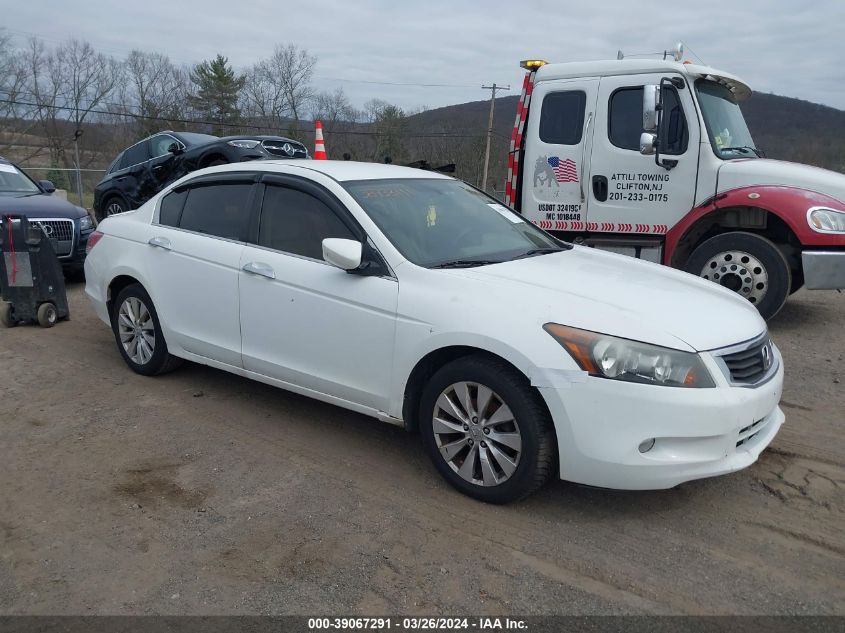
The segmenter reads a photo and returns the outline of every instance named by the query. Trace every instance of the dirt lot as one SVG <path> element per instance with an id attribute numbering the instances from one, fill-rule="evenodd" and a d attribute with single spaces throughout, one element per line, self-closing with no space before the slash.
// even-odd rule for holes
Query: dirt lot
<path id="1" fill-rule="evenodd" d="M 741 473 L 661 492 L 620 493 L 555 482 L 526 501 L 506 507 L 485 506 L 448 489 L 423 454 L 414 435 L 346 411 L 194 364 L 156 380 L 137 376 L 124 367 L 108 328 L 96 320 L 79 284 L 70 291 L 73 320 L 46 331 L 29 325 L 0 333 L 0 614 L 226 613 L 323 614 L 558 614 L 667 613 L 704 614 L 845 614 L 845 328 L 845 293 L 801 291 L 770 326 L 788 364 L 783 405 L 788 422 L 757 464 Z"/>

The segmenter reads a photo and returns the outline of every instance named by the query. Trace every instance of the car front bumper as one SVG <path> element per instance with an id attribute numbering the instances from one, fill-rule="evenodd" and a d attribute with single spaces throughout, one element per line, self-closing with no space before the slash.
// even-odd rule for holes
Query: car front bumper
<path id="1" fill-rule="evenodd" d="M 712 357 L 702 355 L 720 386 L 701 389 L 662 387 L 596 378 L 558 388 L 544 387 L 540 389 L 554 420 L 558 441 L 561 479 L 601 487 L 632 490 L 667 489 L 687 481 L 734 472 L 752 464 L 777 433 L 785 418 L 779 406 L 783 381 L 783 365 L 778 351 L 778 371 L 766 382 L 755 387 L 730 387 L 720 374 Z M 640 452 L 640 445 L 654 438 L 654 446 L 646 452 Z"/>
<path id="2" fill-rule="evenodd" d="M 845 289 L 845 251 L 803 251 L 802 256 L 802 264 L 805 287 L 809 289 Z"/>

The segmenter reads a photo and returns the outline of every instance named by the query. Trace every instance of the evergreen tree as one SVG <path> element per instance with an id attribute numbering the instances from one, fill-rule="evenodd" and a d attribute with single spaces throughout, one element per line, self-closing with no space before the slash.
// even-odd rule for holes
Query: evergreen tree
<path id="1" fill-rule="evenodd" d="M 236 75 L 233 69 L 229 66 L 227 58 L 219 54 L 212 60 L 206 60 L 194 67 L 190 74 L 190 79 L 196 87 L 195 94 L 189 96 L 189 102 L 200 118 L 219 124 L 238 124 L 240 117 L 240 111 L 238 106 L 239 94 L 245 83 L 245 77 Z M 232 132 L 222 125 L 214 125 L 214 133 L 224 135 Z"/>

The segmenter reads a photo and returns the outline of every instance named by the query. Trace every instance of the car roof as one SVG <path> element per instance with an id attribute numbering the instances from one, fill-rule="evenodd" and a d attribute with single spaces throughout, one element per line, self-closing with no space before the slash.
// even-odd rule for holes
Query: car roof
<path id="1" fill-rule="evenodd" d="M 451 179 L 450 177 L 435 172 L 388 164 L 365 162 L 329 160 L 312 160 L 292 159 L 290 160 L 263 160 L 250 163 L 250 168 L 259 168 L 266 171 L 277 171 L 291 173 L 288 169 L 277 169 L 281 167 L 293 167 L 318 172 L 338 181 L 348 181 L 386 179 Z M 242 163 L 237 166 L 243 167 Z"/>

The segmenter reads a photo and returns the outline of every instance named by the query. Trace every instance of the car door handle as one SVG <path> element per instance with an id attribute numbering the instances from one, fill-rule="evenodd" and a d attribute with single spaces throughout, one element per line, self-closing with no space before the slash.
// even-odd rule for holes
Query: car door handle
<path id="1" fill-rule="evenodd" d="M 151 238 L 148 242 L 148 245 L 166 250 L 171 250 L 172 246 L 170 240 L 164 237 L 157 237 L 159 236 Z"/>
<path id="2" fill-rule="evenodd" d="M 266 264 L 259 262 L 251 262 L 246 264 L 242 268 L 242 270 L 248 273 L 265 277 L 271 279 L 275 279 L 275 273 L 272 267 Z"/>

